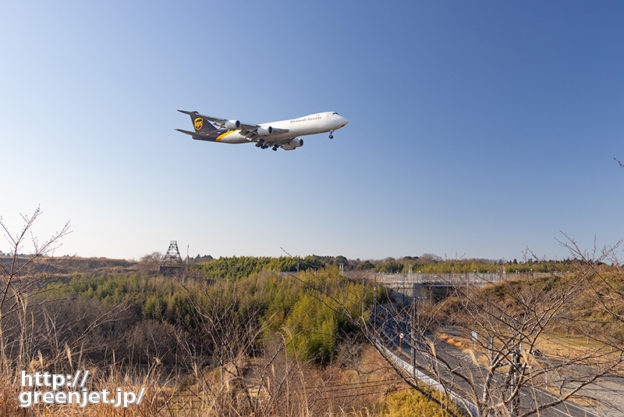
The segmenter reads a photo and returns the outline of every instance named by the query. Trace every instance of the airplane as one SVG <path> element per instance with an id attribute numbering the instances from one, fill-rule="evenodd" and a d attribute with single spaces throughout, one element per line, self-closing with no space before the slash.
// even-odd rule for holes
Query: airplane
<path id="1" fill-rule="evenodd" d="M 255 142 L 255 146 L 264 149 L 271 147 L 276 152 L 280 147 L 288 152 L 304 145 L 304 141 L 299 136 L 329 132 L 329 138 L 332 139 L 334 131 L 345 126 L 350 121 L 335 112 L 326 112 L 313 114 L 294 119 L 252 125 L 242 123 L 238 120 L 231 120 L 202 115 L 195 111 L 177 110 L 180 112 L 189 115 L 193 124 L 194 132 L 181 129 L 175 130 L 192 136 L 193 139 L 198 140 L 235 144 Z"/>

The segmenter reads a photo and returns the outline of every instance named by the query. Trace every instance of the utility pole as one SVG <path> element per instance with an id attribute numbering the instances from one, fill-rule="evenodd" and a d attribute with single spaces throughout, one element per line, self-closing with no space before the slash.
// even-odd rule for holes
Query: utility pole
<path id="1" fill-rule="evenodd" d="M 512 385 L 512 392 L 516 390 L 518 384 L 519 384 L 521 368 L 522 366 L 520 359 L 521 358 L 520 349 L 514 351 L 512 355 L 513 361 L 512 366 L 511 364 L 513 374 L 511 383 Z M 513 398 L 511 406 L 511 415 L 517 415 L 518 411 L 520 398 L 519 394 Z"/>
<path id="2" fill-rule="evenodd" d="M 411 321 L 410 328 L 411 353 L 411 357 L 412 375 L 415 382 L 415 367 L 416 363 L 415 358 L 415 334 L 414 330 L 416 321 L 415 319 L 416 311 L 416 300 L 414 296 L 412 303 Z"/>
<path id="3" fill-rule="evenodd" d="M 504 385 L 504 395 L 507 395 L 507 391 L 513 393 L 516 389 L 520 379 L 520 370 L 522 365 L 520 361 L 520 351 L 516 349 L 508 352 L 511 357 L 509 359 L 509 370 L 505 378 Z M 519 411 L 518 409 L 519 405 L 520 397 L 521 396 L 517 395 L 511 399 L 509 406 L 509 416 L 517 416 Z"/>
<path id="4" fill-rule="evenodd" d="M 279 248 L 288 256 L 294 259 L 294 257 L 282 247 Z M 296 271 L 298 274 L 299 270 L 299 262 L 297 262 L 296 267 Z"/>
<path id="5" fill-rule="evenodd" d="M 378 289 L 377 280 L 377 276 L 375 273 L 375 286 L 374 305 L 373 324 L 373 334 L 376 335 L 376 331 L 377 313 L 377 307 Z"/>

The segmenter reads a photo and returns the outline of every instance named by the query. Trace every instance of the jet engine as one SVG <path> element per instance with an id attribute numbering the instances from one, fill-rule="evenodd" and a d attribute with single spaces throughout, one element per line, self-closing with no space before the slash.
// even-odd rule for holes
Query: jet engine
<path id="1" fill-rule="evenodd" d="M 238 120 L 228 120 L 224 123 L 224 127 L 231 130 L 238 129 L 240 128 L 240 121 Z"/>
<path id="2" fill-rule="evenodd" d="M 303 146 L 304 142 L 303 140 L 298 138 L 295 138 L 280 146 L 285 150 L 293 150 L 299 147 Z"/>
<path id="3" fill-rule="evenodd" d="M 271 135 L 270 134 L 274 131 L 273 130 L 271 126 L 266 127 L 268 128 L 261 127 L 263 126 L 258 126 L 257 130 L 256 128 L 256 133 L 261 136 Z"/>

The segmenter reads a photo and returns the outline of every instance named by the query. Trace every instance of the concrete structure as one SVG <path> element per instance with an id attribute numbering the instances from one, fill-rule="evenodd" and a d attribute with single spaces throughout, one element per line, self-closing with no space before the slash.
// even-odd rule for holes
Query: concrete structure
<path id="1" fill-rule="evenodd" d="M 483 286 L 502 281 L 510 277 L 511 274 L 499 273 L 477 273 L 455 274 L 451 273 L 439 274 L 418 273 L 400 274 L 384 274 L 372 273 L 367 275 L 367 279 L 392 290 L 405 304 L 415 299 L 418 302 L 424 302 L 431 301 L 436 302 L 448 296 L 457 288 L 468 286 Z"/>

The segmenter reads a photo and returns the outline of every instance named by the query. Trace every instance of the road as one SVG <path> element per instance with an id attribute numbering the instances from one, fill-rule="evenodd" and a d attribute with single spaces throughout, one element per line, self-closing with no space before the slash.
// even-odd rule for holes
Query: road
<path id="1" fill-rule="evenodd" d="M 476 397 L 480 397 L 487 373 L 486 369 L 476 364 L 458 349 L 440 340 L 435 340 L 434 345 L 439 362 L 426 353 L 424 349 L 420 348 L 415 349 L 415 359 L 417 369 L 433 378 L 434 374 L 430 369 L 435 367 L 443 380 L 448 383 L 442 385 L 456 387 L 455 393 L 469 401 Z M 409 337 L 409 329 L 406 323 L 397 321 L 392 317 L 382 322 L 383 333 L 386 339 L 385 347 L 400 348 L 408 363 L 411 353 L 411 347 L 408 343 Z M 519 406 L 520 414 L 534 409 L 536 404 L 546 404 L 557 401 L 557 397 L 534 387 L 524 386 L 519 393 Z M 539 415 L 543 417 L 599 417 L 597 414 L 569 402 L 565 402 L 541 411 Z M 464 375 L 470 375 L 474 385 L 450 371 L 455 370 Z M 502 375 L 495 377 L 495 383 L 502 383 Z M 400 336 L 401 332 L 404 336 L 402 341 Z M 441 363 L 446 362 L 446 366 Z"/>

